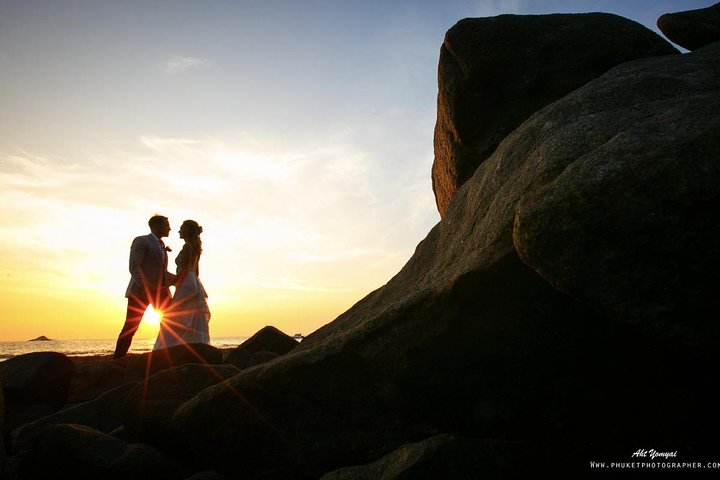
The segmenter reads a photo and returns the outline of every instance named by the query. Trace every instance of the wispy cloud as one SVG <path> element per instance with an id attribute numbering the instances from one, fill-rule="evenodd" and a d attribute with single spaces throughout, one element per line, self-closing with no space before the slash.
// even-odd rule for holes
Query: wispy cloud
<path id="1" fill-rule="evenodd" d="M 425 168 L 416 175 L 392 173 L 399 164 L 387 161 L 402 155 L 402 151 L 380 152 L 374 139 L 369 142 L 358 132 L 340 129 L 305 141 L 283 141 L 277 138 L 254 137 L 245 132 L 193 136 L 145 134 L 119 151 L 104 151 L 100 157 L 80 155 L 72 159 L 21 150 L 0 152 L 0 232 L 0 249 L 7 253 L 0 261 L 3 291 L 45 295 L 46 290 L 74 298 L 91 291 L 92 298 L 120 298 L 127 281 L 127 251 L 132 238 L 147 231 L 146 219 L 156 212 L 170 217 L 172 230 L 166 242 L 177 252 L 182 247 L 176 231 L 182 221 L 192 217 L 204 226 L 203 280 L 215 304 L 262 319 L 274 314 L 295 318 L 299 309 L 309 321 L 327 321 L 396 273 L 433 222 L 434 208 Z M 233 317 L 216 316 L 233 330 Z"/>
<path id="2" fill-rule="evenodd" d="M 182 149 L 193 146 L 199 142 L 195 139 L 181 138 L 166 138 L 150 135 L 144 135 L 140 137 L 140 142 L 149 149 L 157 151 L 164 151 L 174 149 Z"/>
<path id="3" fill-rule="evenodd" d="M 206 59 L 194 57 L 177 55 L 173 55 L 163 64 L 163 68 L 166 73 L 171 75 L 183 73 L 192 69 L 207 67 L 211 65 L 210 61 Z"/>
<path id="4" fill-rule="evenodd" d="M 148 134 L 139 137 L 136 150 L 104 155 L 96 161 L 75 162 L 24 152 L 0 155 L 0 203 L 11 206 L 5 213 L 6 224 L 0 231 L 7 238 L 37 238 L 37 249 L 52 248 L 62 252 L 81 248 L 89 259 L 111 256 L 116 265 L 104 272 L 115 284 L 125 280 L 125 256 L 128 238 L 143 231 L 146 216 L 158 212 L 169 216 L 175 229 L 183 219 L 196 217 L 206 227 L 208 248 L 204 271 L 219 278 L 229 275 L 231 265 L 254 272 L 260 284 L 277 284 L 291 272 L 300 283 L 317 284 L 317 275 L 334 284 L 342 284 L 347 271 L 381 268 L 391 274 L 401 260 L 388 236 L 408 235 L 407 229 L 417 230 L 417 198 L 433 198 L 419 188 L 427 182 L 408 178 L 391 188 L 381 188 L 383 158 L 358 144 L 354 132 L 329 133 L 323 142 L 286 145 L 241 134 L 225 137 L 167 137 Z M 102 245 L 95 241 L 98 227 L 104 232 Z M 414 244 L 425 233 L 420 231 L 409 241 Z M 178 248 L 175 232 L 168 243 Z M 425 199 L 421 208 L 432 210 Z M 397 221 L 387 220 L 387 215 L 397 216 Z M 54 237 L 58 231 L 66 232 L 61 238 Z M 87 267 L 95 276 L 103 273 Z"/>

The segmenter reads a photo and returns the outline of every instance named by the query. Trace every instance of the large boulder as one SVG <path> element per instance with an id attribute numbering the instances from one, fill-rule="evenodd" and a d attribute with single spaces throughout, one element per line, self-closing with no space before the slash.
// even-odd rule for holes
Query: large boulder
<path id="1" fill-rule="evenodd" d="M 33 449 L 50 428 L 59 424 L 77 424 L 86 426 L 107 434 L 112 432 L 122 425 L 122 409 L 127 397 L 135 386 L 135 383 L 127 383 L 103 394 L 94 399 L 59 411 L 22 426 L 12 432 L 12 449 L 16 452 L 21 452 Z"/>
<path id="2" fill-rule="evenodd" d="M 396 432 L 403 430 L 401 416 L 394 407 L 395 397 L 392 386 L 385 383 L 382 372 L 375 372 L 367 360 L 357 355 L 345 355 L 337 352 L 320 355 L 313 351 L 311 360 L 307 353 L 298 357 L 292 354 L 280 357 L 274 361 L 245 370 L 225 383 L 202 391 L 178 409 L 173 420 L 173 426 L 197 456 L 228 476 L 241 469 L 249 478 L 294 478 L 317 477 L 331 468 L 318 467 L 318 458 L 335 457 L 341 452 L 341 459 L 330 463 L 336 467 L 349 464 L 359 454 L 357 442 L 370 436 L 377 442 L 395 447 Z M 369 459 L 385 452 L 369 442 L 363 442 Z M 219 445 L 216 451 L 205 450 L 211 431 Z M 351 407 L 345 402 L 350 395 L 355 399 Z M 297 431 L 303 431 L 310 435 L 303 440 Z M 218 391 L 223 388 L 228 390 L 229 398 Z M 321 363 L 307 368 L 315 360 Z M 268 368 L 276 364 L 280 369 Z M 376 415 L 384 411 L 388 415 Z"/>
<path id="3" fill-rule="evenodd" d="M 271 326 L 266 326 L 260 330 L 251 337 L 241 344 L 239 348 L 242 348 L 251 353 L 262 352 L 260 351 L 273 352 L 279 355 L 283 355 L 296 348 L 299 342 L 292 337 L 284 333 L 275 327 Z"/>
<path id="4" fill-rule="evenodd" d="M 242 347 L 238 347 L 229 352 L 226 362 L 235 366 L 241 370 L 260 364 L 273 360 L 279 356 L 277 353 L 268 351 L 259 351 L 251 353 Z"/>
<path id="5" fill-rule="evenodd" d="M 227 475 L 239 469 L 261 478 L 314 478 L 339 467 L 372 462 L 407 442 L 440 431 L 477 438 L 519 440 L 547 444 L 564 453 L 554 460 L 587 469 L 589 451 L 599 458 L 619 458 L 650 442 L 659 450 L 712 454 L 720 418 L 716 405 L 720 398 L 709 381 L 718 366 L 718 300 L 720 253 L 716 241 L 720 217 L 716 192 L 720 191 L 718 108 L 720 104 L 720 43 L 689 54 L 641 60 L 618 67 L 533 116 L 505 140 L 458 193 L 440 223 L 423 240 L 408 263 L 387 285 L 367 296 L 333 322 L 306 338 L 294 351 L 269 363 L 245 370 L 222 385 L 206 389 L 178 409 L 172 422 L 194 453 Z M 583 210 L 595 220 L 594 243 L 580 237 L 583 251 L 542 253 L 547 229 L 567 245 L 563 224 L 581 233 L 586 224 L 576 218 Z M 613 266 L 604 282 L 579 268 L 601 267 L 604 261 Z M 577 205 L 559 206 L 562 195 L 580 198 Z M 638 174 L 639 165 L 643 176 L 634 182 L 624 177 Z M 622 278 L 643 278 L 638 287 Z M 653 186 L 667 189 L 665 202 Z M 534 220 L 533 209 L 546 223 Z M 603 291 L 588 293 L 591 284 Z"/>
<path id="6" fill-rule="evenodd" d="M 99 361 L 95 360 L 75 359 L 75 372 L 71 380 L 69 395 L 67 401 L 69 404 L 86 402 L 95 398 L 108 391 L 112 390 L 125 383 L 125 368 L 115 361 L 103 360 Z"/>
<path id="7" fill-rule="evenodd" d="M 220 383 L 241 371 L 232 365 L 213 365 L 187 364 L 178 367 L 158 372 L 136 386 L 128 396 L 122 408 L 122 417 L 126 433 L 130 438 L 160 445 L 172 445 L 174 441 L 170 422 L 175 411 L 179 406 L 207 387 Z"/>
<path id="8" fill-rule="evenodd" d="M 718 246 L 720 231 L 720 164 L 717 160 L 720 149 L 720 43 L 683 58 L 663 58 L 618 67 L 586 89 L 577 90 L 541 113 L 508 138 L 503 160 L 528 154 L 528 161 L 544 159 L 545 182 L 522 196 L 515 210 L 513 239 L 522 260 L 558 289 L 618 322 L 626 323 L 655 338 L 669 339 L 677 348 L 716 350 L 720 323 L 709 320 L 720 314 L 720 250 Z M 541 145 L 521 141 L 520 135 L 543 139 Z M 522 176 L 532 172 L 519 170 Z"/>
<path id="9" fill-rule="evenodd" d="M 4 434 L 7 436 L 11 431 L 19 426 L 52 413 L 65 404 L 68 398 L 71 380 L 74 374 L 75 368 L 73 362 L 66 356 L 60 353 L 52 352 L 36 352 L 17 356 L 0 363 L 0 384 L 2 384 L 5 406 Z"/>
<path id="10" fill-rule="evenodd" d="M 70 383 L 75 371 L 74 363 L 65 355 L 57 352 L 36 352 L 17 356 L 0 363 L 0 380 L 5 398 L 7 403 L 37 404 L 50 405 L 58 408 L 65 403 L 68 397 Z"/>
<path id="11" fill-rule="evenodd" d="M 638 58 L 677 53 L 669 43 L 640 24 L 618 16 L 604 13 L 520 16 L 508 15 L 486 18 L 463 19 L 448 31 L 441 49 L 438 73 L 439 88 L 434 142 L 435 158 L 432 170 L 433 187 L 439 212 L 442 217 L 455 193 L 473 174 L 478 166 L 489 157 L 504 138 L 535 112 L 621 63 Z"/>
<path id="12" fill-rule="evenodd" d="M 156 350 L 139 355 L 130 357 L 127 361 L 126 372 L 126 379 L 131 380 L 137 380 L 145 378 L 158 372 L 167 369 L 190 363 L 215 365 L 222 363 L 222 352 L 215 347 L 208 344 L 182 344 L 164 349 Z"/>
<path id="13" fill-rule="evenodd" d="M 714 42 L 720 41 L 720 2 L 709 7 L 701 9 L 665 14 L 660 17 L 657 21 L 658 28 L 673 42 L 689 50 L 694 50 L 710 44 Z"/>
<path id="14" fill-rule="evenodd" d="M 48 478 L 73 480 L 78 479 L 108 479 L 121 480 L 135 478 L 166 480 L 181 480 L 187 476 L 185 471 L 173 460 L 151 446 L 137 443 L 129 444 L 119 439 L 82 425 L 62 424 L 51 427 L 41 439 L 38 445 L 23 458 L 20 465 L 20 479 Z"/>
<path id="15" fill-rule="evenodd" d="M 233 365 L 241 370 L 248 368 L 257 364 L 253 357 L 253 354 L 241 347 L 237 347 L 229 352 L 226 359 L 226 363 Z"/>

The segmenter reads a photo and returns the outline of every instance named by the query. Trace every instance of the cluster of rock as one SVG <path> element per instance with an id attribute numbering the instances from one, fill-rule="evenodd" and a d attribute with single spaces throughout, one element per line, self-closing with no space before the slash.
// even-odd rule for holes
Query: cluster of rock
<path id="1" fill-rule="evenodd" d="M 433 187 L 439 212 L 442 217 L 459 188 L 474 174 L 479 165 L 490 157 L 502 140 L 538 110 L 599 76 L 620 63 L 640 58 L 675 53 L 675 49 L 652 32 L 623 17 L 600 13 L 589 13 L 580 15 L 561 14 L 537 16 L 502 15 L 497 17 L 463 19 L 447 32 L 440 54 L 438 83 L 439 87 L 435 133 L 435 159 L 432 170 Z"/>
<path id="2" fill-rule="evenodd" d="M 707 8 L 682 12 L 665 14 L 658 19 L 657 24 L 661 31 L 673 42 L 691 51 L 705 46 L 720 40 L 720 2 Z"/>
<path id="3" fill-rule="evenodd" d="M 264 356 L 248 351 L 231 356 L 243 369 L 189 365 L 159 372 L 121 394 L 123 406 L 110 392 L 54 415 L 67 415 L 94 402 L 106 402 L 94 411 L 121 412 L 119 432 L 103 418 L 81 428 L 73 416 L 56 423 L 46 417 L 14 431 L 8 448 L 22 448 L 29 467 L 129 468 L 131 459 L 161 478 L 181 478 L 188 473 L 249 479 L 512 478 L 570 470 L 578 479 L 588 475 L 590 461 L 629 460 L 638 447 L 676 453 L 678 461 L 718 461 L 719 396 L 712 382 L 720 362 L 720 247 L 720 36 L 706 35 L 692 53 L 682 54 L 640 25 L 610 14 L 493 17 L 463 20 L 449 31 L 441 52 L 434 185 L 442 217 L 397 276 L 291 350 L 258 365 Z M 712 31 L 713 17 L 694 12 L 663 20 L 703 18 L 703 31 Z M 91 466 L 90 445 L 102 445 L 108 453 Z M 155 370 L 143 360 L 133 368 L 141 378 Z"/>
<path id="4" fill-rule="evenodd" d="M 224 353 L 208 344 L 183 345 L 140 355 L 132 355 L 121 360 L 71 358 L 56 352 L 37 352 L 14 357 L 0 364 L 0 381 L 5 405 L 2 431 L 9 455 L 4 478 L 13 479 L 56 478 L 154 478 L 164 479 L 197 478 L 224 478 L 219 473 L 204 469 L 202 462 L 188 461 L 182 446 L 168 427 L 175 411 L 180 405 L 208 387 L 223 382 L 247 368 L 286 354 L 298 345 L 298 341 L 268 325 L 237 348 Z"/>

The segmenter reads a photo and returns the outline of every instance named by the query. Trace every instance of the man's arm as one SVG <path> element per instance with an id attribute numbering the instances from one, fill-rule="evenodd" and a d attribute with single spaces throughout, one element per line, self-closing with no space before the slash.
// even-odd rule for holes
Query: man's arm
<path id="1" fill-rule="evenodd" d="M 174 274 L 168 271 L 164 271 L 165 277 L 165 281 L 166 285 L 170 286 L 171 285 L 175 285 L 177 281 L 177 275 Z"/>

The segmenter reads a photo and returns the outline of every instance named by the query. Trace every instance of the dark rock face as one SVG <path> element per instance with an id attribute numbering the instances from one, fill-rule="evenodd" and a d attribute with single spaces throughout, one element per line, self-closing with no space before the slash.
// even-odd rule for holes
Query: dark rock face
<path id="1" fill-rule="evenodd" d="M 455 193 L 473 174 L 478 166 L 489 157 L 503 139 L 536 111 L 623 62 L 645 57 L 678 53 L 671 45 L 654 33 L 637 23 L 611 14 L 594 13 L 532 16 L 503 15 L 498 17 L 463 19 L 448 31 L 441 49 L 438 76 L 439 86 L 437 120 L 435 130 L 435 158 L 432 171 L 433 187 L 439 212 L 442 217 Z"/>
<path id="2" fill-rule="evenodd" d="M 712 290 L 720 285 L 720 215 L 716 209 L 720 202 L 720 162 L 716 161 L 720 146 L 720 81 L 720 45 L 714 45 L 682 60 L 669 57 L 620 66 L 586 89 L 576 91 L 544 110 L 507 139 L 502 154 L 515 157 L 527 153 L 530 160 L 543 158 L 547 182 L 522 196 L 517 206 L 513 232 L 514 244 L 522 259 L 559 290 L 604 313 L 617 322 L 629 324 L 656 338 L 669 338 L 692 349 L 716 349 L 720 324 L 708 320 L 720 314 L 720 296 Z M 520 135 L 542 139 L 542 145 L 516 150 L 522 143 Z"/>
<path id="3" fill-rule="evenodd" d="M 47 478 L 75 480 L 96 478 L 122 480 L 120 479 L 143 478 L 178 480 L 184 478 L 182 469 L 172 460 L 162 453 L 148 445 L 138 444 L 129 444 L 121 440 L 81 425 L 62 424 L 51 427 L 38 444 L 22 461 L 20 467 L 20 474 L 22 479 Z"/>
<path id="4" fill-rule="evenodd" d="M 538 471 L 548 471 L 550 467 L 547 448 L 516 442 L 481 440 L 444 435 L 438 435 L 416 443 L 404 445 L 392 453 L 371 464 L 340 469 L 322 476 L 320 480 L 358 480 L 399 479 L 433 480 L 438 479 L 473 479 L 534 478 Z M 563 465 L 553 465 L 559 473 L 563 471 Z"/>
<path id="5" fill-rule="evenodd" d="M 2 385 L 0 381 L 0 472 L 4 471 L 5 457 L 5 448 L 4 441 L 2 433 L 4 430 L 3 420 L 4 418 L 4 401 L 2 391 Z"/>
<path id="6" fill-rule="evenodd" d="M 72 378 L 69 391 L 68 403 L 77 403 L 89 401 L 108 391 L 113 389 L 125 383 L 125 369 L 116 362 L 107 361 L 101 362 L 76 365 L 75 373 Z"/>
<path id="7" fill-rule="evenodd" d="M 184 480 L 226 480 L 229 478 L 215 471 L 202 471 L 204 472 L 199 472 L 189 477 Z"/>
<path id="8" fill-rule="evenodd" d="M 165 369 L 171 368 L 190 363 L 215 365 L 222 363 L 222 352 L 216 348 L 208 344 L 183 344 L 160 350 L 150 352 L 135 356 L 129 358 L 126 369 L 126 378 L 139 380 Z"/>
<path id="9" fill-rule="evenodd" d="M 258 351 L 254 353 L 250 353 L 241 346 L 240 346 L 230 352 L 226 362 L 235 366 L 241 370 L 273 360 L 279 356 L 277 353 L 268 351 Z"/>
<path id="10" fill-rule="evenodd" d="M 44 404 L 59 407 L 64 404 L 68 396 L 70 380 L 74 373 L 74 364 L 69 358 L 62 354 L 54 352 L 37 352 L 17 356 L 0 363 L 0 381 L 3 386 L 4 397 L 7 403 Z"/>
<path id="11" fill-rule="evenodd" d="M 128 396 L 122 409 L 123 423 L 128 436 L 133 439 L 142 440 L 161 445 L 171 445 L 174 441 L 170 425 L 170 421 L 175 411 L 180 405 L 194 396 L 203 389 L 224 381 L 241 371 L 232 365 L 210 365 L 188 364 L 162 371 L 139 383 Z"/>
<path id="12" fill-rule="evenodd" d="M 284 355 L 297 347 L 298 343 L 294 338 L 282 332 L 276 328 L 271 326 L 266 326 L 260 330 L 250 338 L 239 346 L 251 353 L 262 352 L 260 351 L 273 352 L 279 355 Z"/>
<path id="13" fill-rule="evenodd" d="M 62 354 L 53 352 L 37 352 L 17 356 L 0 363 L 0 381 L 2 385 L 5 404 L 5 413 L 4 432 L 6 436 L 17 427 L 52 413 L 57 410 L 66 402 L 69 392 L 71 379 L 74 373 L 74 364 L 69 358 Z"/>
<path id="14" fill-rule="evenodd" d="M 235 366 L 241 370 L 257 364 L 253 359 L 253 354 L 248 351 L 242 347 L 238 347 L 229 352 L 227 357 L 226 362 Z"/>
<path id="15" fill-rule="evenodd" d="M 258 351 L 253 354 L 252 358 L 255 364 L 261 364 L 275 359 L 280 356 L 277 353 L 269 351 Z"/>
<path id="16" fill-rule="evenodd" d="M 59 424 L 80 424 L 107 434 L 112 432 L 122 425 L 121 411 L 126 399 L 129 394 L 134 387 L 134 383 L 128 383 L 117 388 L 107 392 L 94 399 L 60 411 L 22 426 L 12 432 L 12 447 L 14 452 L 21 452 L 33 449 L 50 428 Z"/>
<path id="17" fill-rule="evenodd" d="M 720 154 L 718 109 L 720 100 L 720 43 L 690 54 L 640 60 L 618 67 L 533 116 L 505 139 L 457 194 L 443 218 L 418 247 L 412 259 L 387 285 L 366 297 L 333 322 L 307 337 L 294 351 L 272 362 L 242 372 L 223 385 L 206 389 L 178 409 L 172 422 L 193 451 L 226 475 L 242 467 L 253 478 L 315 478 L 339 467 L 372 462 L 403 444 L 441 432 L 479 438 L 548 444 L 563 453 L 555 460 L 586 469 L 588 450 L 603 458 L 628 454 L 635 445 L 652 442 L 669 451 L 712 449 L 720 420 L 716 407 L 719 397 L 707 380 L 719 366 L 717 321 L 720 255 L 715 242 L 720 224 L 717 193 L 720 189 L 720 172 L 713 160 Z M 589 270 L 607 263 L 617 270 L 604 270 L 605 282 Z"/>
<path id="18" fill-rule="evenodd" d="M 715 42 L 720 41 L 720 2 L 707 8 L 681 12 L 664 14 L 658 19 L 657 24 L 658 28 L 673 42 L 691 51 Z"/>
<path id="19" fill-rule="evenodd" d="M 382 416 L 382 425 L 372 413 L 386 411 L 393 400 L 392 386 L 384 383 L 382 374 L 373 371 L 367 360 L 355 355 L 331 354 L 327 356 L 302 356 L 303 361 L 296 363 L 297 355 L 289 354 L 270 363 L 245 370 L 222 385 L 205 389 L 177 410 L 172 426 L 187 440 L 193 435 L 201 442 L 188 442 L 193 451 L 223 473 L 229 476 L 239 468 L 250 478 L 305 478 L 309 466 L 313 471 L 310 475 L 316 478 L 324 472 L 315 466 L 318 457 L 337 457 L 340 451 L 345 458 L 338 466 L 345 464 L 358 453 L 358 438 L 380 441 L 385 437 L 394 438 L 396 429 L 401 429 L 400 420 Z M 225 439 L 217 451 L 205 450 L 210 435 Z M 292 473 L 292 465 L 304 465 L 304 457 L 313 462 Z M 311 438 L 296 435 L 296 430 L 313 431 Z M 378 455 L 377 447 L 366 442 L 370 455 Z M 296 369 L 301 366 L 307 367 L 306 360 L 322 362 L 314 367 Z M 355 399 L 351 407 L 345 403 L 349 395 Z M 323 386 L 310 393 L 311 385 Z M 268 370 L 269 365 L 275 365 L 279 370 Z M 326 444 L 334 444 L 333 448 L 327 451 Z"/>

